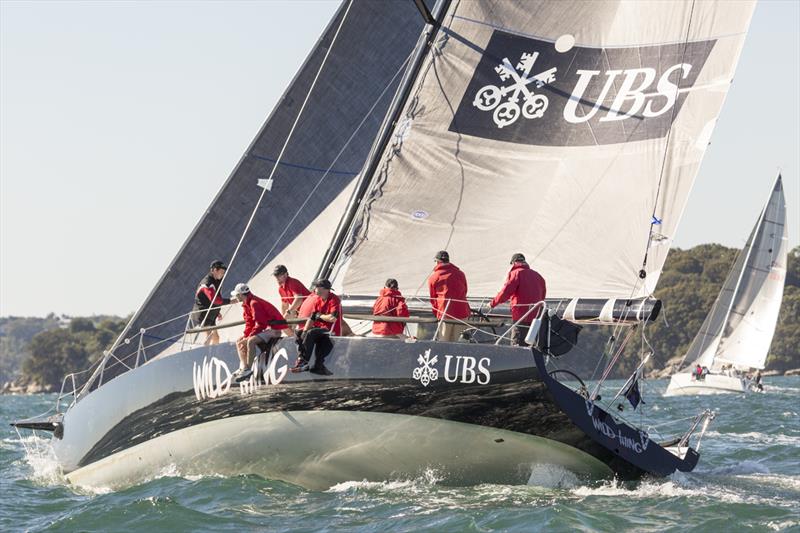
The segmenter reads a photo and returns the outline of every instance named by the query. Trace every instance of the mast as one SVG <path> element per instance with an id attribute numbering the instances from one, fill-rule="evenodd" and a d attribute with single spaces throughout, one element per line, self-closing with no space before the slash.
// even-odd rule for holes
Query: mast
<path id="1" fill-rule="evenodd" d="M 444 17 L 450 4 L 450 0 L 439 0 L 434 7 L 434 15 L 430 14 L 421 0 L 414 0 L 427 24 L 421 35 L 414 61 L 403 79 L 401 86 L 389 111 L 382 130 L 371 150 L 361 175 L 344 214 L 337 227 L 336 232 L 315 276 L 315 279 L 328 278 L 340 255 L 341 249 L 363 199 L 368 190 L 385 149 L 391 139 L 396 124 L 411 93 L 424 61 L 437 35 Z"/>

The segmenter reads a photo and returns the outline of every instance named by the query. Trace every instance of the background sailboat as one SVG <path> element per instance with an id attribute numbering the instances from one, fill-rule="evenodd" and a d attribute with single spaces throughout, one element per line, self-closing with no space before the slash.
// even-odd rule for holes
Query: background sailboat
<path id="1" fill-rule="evenodd" d="M 716 300 L 684 358 L 690 364 L 671 377 L 666 395 L 725 392 L 745 392 L 748 384 L 741 371 L 764 368 L 778 318 L 784 287 L 788 246 L 785 200 L 781 176 L 778 175 L 768 199 L 742 251 L 738 254 L 733 266 Z M 699 379 L 693 371 L 697 366 L 708 369 L 709 373 Z"/>

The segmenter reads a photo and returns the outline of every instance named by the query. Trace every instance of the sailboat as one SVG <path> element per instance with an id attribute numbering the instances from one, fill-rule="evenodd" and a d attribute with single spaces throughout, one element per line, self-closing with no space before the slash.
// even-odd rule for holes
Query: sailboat
<path id="1" fill-rule="evenodd" d="M 125 487 L 172 467 L 182 474 L 255 474 L 318 489 L 351 479 L 382 480 L 433 472 L 442 483 L 526 483 L 539 465 L 550 465 L 589 478 L 616 476 L 628 479 L 692 470 L 699 459 L 699 440 L 713 415 L 703 410 L 675 434 L 659 435 L 627 420 L 620 398 L 628 398 L 640 421 L 647 406 L 636 401 L 642 365 L 615 397 L 599 393 L 628 340 L 658 316 L 661 303 L 651 297 L 734 72 L 755 2 L 485 1 L 394 2 L 344 1 L 280 102 L 180 251 L 121 335 L 92 369 L 67 376 L 53 414 L 15 422 L 18 428 L 53 431 L 52 446 L 68 481 L 80 486 Z M 411 308 L 407 340 L 335 335 L 326 364 L 331 376 L 287 370 L 299 357 L 295 340 L 286 337 L 254 363 L 254 375 L 238 384 L 230 376 L 239 363 L 233 342 L 242 332 L 238 308 L 224 308 L 217 328 L 221 342 L 207 347 L 188 319 L 196 278 L 219 257 L 229 262 L 223 289 L 245 280 L 256 294 L 277 301 L 273 267 L 283 263 L 299 279 L 328 278 L 343 301 L 344 315 L 356 333 L 373 318 L 366 311 L 387 277 L 397 278 Z M 432 316 L 425 286 L 436 250 L 447 250 L 469 279 L 469 305 L 476 309 L 499 289 L 512 254 L 522 250 L 547 281 L 549 294 L 532 347 L 509 346 L 510 313 L 507 306 L 463 320 Z M 560 324 L 613 324 L 617 332 L 604 353 L 588 354 L 604 363 L 602 377 L 590 391 L 582 377 L 567 368 L 563 349 L 554 349 Z M 458 343 L 425 338 L 419 324 L 459 323 L 469 331 Z M 136 254 L 146 253 L 146 242 L 131 244 Z"/>
<path id="2" fill-rule="evenodd" d="M 665 395 L 724 393 L 744 393 L 756 386 L 747 376 L 747 372 L 764 368 L 779 315 L 783 294 L 787 264 L 788 242 L 785 199 L 780 173 L 771 190 L 770 195 L 744 247 L 738 254 L 733 266 L 700 330 L 693 340 L 682 362 L 690 365 L 672 376 Z"/>

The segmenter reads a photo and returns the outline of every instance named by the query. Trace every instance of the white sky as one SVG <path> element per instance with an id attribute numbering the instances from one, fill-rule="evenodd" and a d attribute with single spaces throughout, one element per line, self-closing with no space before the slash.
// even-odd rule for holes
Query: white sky
<path id="1" fill-rule="evenodd" d="M 51 311 L 74 315 L 131 313 L 141 304 L 241 156 L 336 9 L 336 1 L 154 2 L 15 2 L 0 0 L 0 315 L 43 315 Z M 800 3 L 796 0 L 762 0 L 756 10 L 738 70 L 674 243 L 683 248 L 710 241 L 741 248 L 754 223 L 779 167 L 783 168 L 790 218 L 790 244 L 796 247 L 800 233 L 798 218 L 800 155 Z M 147 244 L 148 254 L 137 253 L 137 243 Z"/>

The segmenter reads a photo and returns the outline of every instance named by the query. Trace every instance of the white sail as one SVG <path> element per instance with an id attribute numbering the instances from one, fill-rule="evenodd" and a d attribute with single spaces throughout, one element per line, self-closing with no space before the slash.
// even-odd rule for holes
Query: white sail
<path id="1" fill-rule="evenodd" d="M 769 199 L 757 223 L 754 237 L 743 252 L 747 251 L 747 258 L 726 319 L 715 357 L 715 364 L 726 363 L 739 367 L 764 368 L 779 314 L 784 288 L 788 250 L 788 242 L 785 201 L 781 178 L 779 175 Z"/>
<path id="2" fill-rule="evenodd" d="M 452 260 L 467 274 L 470 296 L 489 296 L 499 288 L 512 253 L 522 251 L 547 280 L 549 297 L 639 297 L 652 293 L 730 83 L 752 13 L 754 2 L 612 1 L 528 1 L 522 3 L 499 1 L 452 1 L 434 50 L 428 57 L 395 130 L 394 141 L 385 151 L 339 262 L 339 282 L 349 294 L 374 294 L 387 276 L 395 277 L 409 294 L 425 284 L 436 250 L 448 249 Z"/>
<path id="3" fill-rule="evenodd" d="M 688 361 L 692 367 L 699 365 L 703 367 L 711 368 L 716 354 L 727 317 L 748 256 L 748 251 L 752 243 L 757 226 L 752 231 L 743 249 L 737 255 L 733 265 L 711 309 L 693 340 L 683 359 L 684 363 Z"/>

